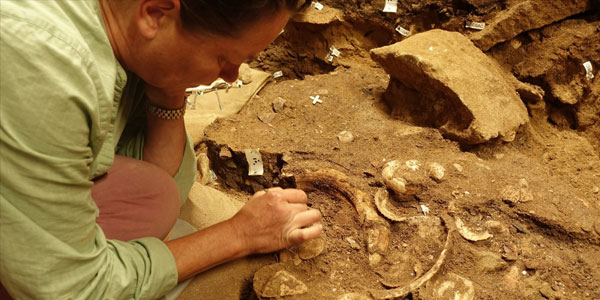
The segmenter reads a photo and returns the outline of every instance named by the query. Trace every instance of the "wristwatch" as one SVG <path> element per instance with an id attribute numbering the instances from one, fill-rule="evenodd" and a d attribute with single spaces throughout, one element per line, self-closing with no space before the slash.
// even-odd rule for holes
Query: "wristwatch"
<path id="1" fill-rule="evenodd" d="M 175 120 L 183 119 L 186 110 L 187 104 L 185 101 L 183 107 L 176 109 L 168 109 L 155 106 L 149 103 L 147 105 L 147 109 L 151 114 L 160 119 Z"/>

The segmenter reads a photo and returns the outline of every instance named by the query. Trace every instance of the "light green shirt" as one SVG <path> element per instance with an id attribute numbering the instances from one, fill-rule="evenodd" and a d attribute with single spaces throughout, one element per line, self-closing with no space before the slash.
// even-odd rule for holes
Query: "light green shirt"
<path id="1" fill-rule="evenodd" d="M 115 153 L 141 159 L 144 137 L 143 91 L 140 80 L 124 71 L 115 58 L 105 30 L 97 0 L 35 1 L 0 1 L 0 279 L 5 288 L 17 299 L 156 299 L 174 287 L 177 281 L 177 270 L 172 255 L 164 243 L 152 237 L 126 242 L 107 240 L 97 223 L 98 209 L 91 196 L 92 179 L 107 172 L 113 162 Z M 194 151 L 188 140 L 183 163 L 175 178 L 184 202 L 195 177 Z"/>

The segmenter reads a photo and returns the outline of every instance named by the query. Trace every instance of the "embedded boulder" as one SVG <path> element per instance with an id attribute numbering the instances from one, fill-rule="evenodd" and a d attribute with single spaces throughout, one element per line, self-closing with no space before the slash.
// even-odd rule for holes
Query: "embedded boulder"
<path id="1" fill-rule="evenodd" d="M 484 30 L 472 33 L 470 36 L 471 40 L 480 48 L 485 51 L 500 43 L 507 41 L 526 31 L 543 27 L 574 15 L 582 13 L 592 8 L 591 4 L 589 0 L 527 0 L 525 1 L 514 1 L 514 4 L 507 9 L 500 12 L 491 20 Z"/>
<path id="2" fill-rule="evenodd" d="M 466 37 L 459 33 L 440 30 L 431 30 L 411 37 L 401 42 L 372 50 L 371 57 L 380 64 L 391 77 L 390 83 L 384 97 L 392 109 L 392 114 L 416 125 L 439 128 L 446 137 L 467 145 L 480 144 L 496 138 L 511 141 L 519 127 L 528 122 L 529 117 L 525 106 L 521 100 L 517 91 L 523 89 L 523 84 L 512 75 L 503 70 L 495 61 L 487 56 Z"/>

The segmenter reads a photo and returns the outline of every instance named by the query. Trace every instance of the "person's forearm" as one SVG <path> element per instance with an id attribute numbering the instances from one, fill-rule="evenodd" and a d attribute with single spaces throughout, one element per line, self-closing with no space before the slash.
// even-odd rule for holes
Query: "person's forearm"
<path id="1" fill-rule="evenodd" d="M 177 120 L 171 120 L 161 119 L 150 113 L 147 114 L 148 124 L 145 141 L 143 157 L 145 161 L 152 163 L 160 167 L 172 175 L 176 174 L 182 162 L 186 141 L 185 125 L 183 119 Z"/>
<path id="2" fill-rule="evenodd" d="M 248 250 L 233 224 L 231 219 L 217 224 L 187 236 L 181 238 L 166 242 L 166 244 L 174 256 L 179 275 L 178 280 L 182 281 L 194 275 L 226 262 L 243 257 L 250 254 Z"/>

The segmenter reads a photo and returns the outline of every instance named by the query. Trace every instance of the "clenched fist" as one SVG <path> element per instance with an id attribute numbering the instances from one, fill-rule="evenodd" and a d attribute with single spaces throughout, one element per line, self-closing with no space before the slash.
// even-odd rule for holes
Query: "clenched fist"
<path id="1" fill-rule="evenodd" d="M 295 189 L 272 188 L 264 191 L 257 192 L 250 200 L 231 220 L 239 231 L 247 250 L 251 253 L 266 253 L 276 251 L 319 236 L 322 231 L 322 225 L 318 223 L 322 217 L 320 211 L 307 207 L 307 196 L 303 191 Z"/>

